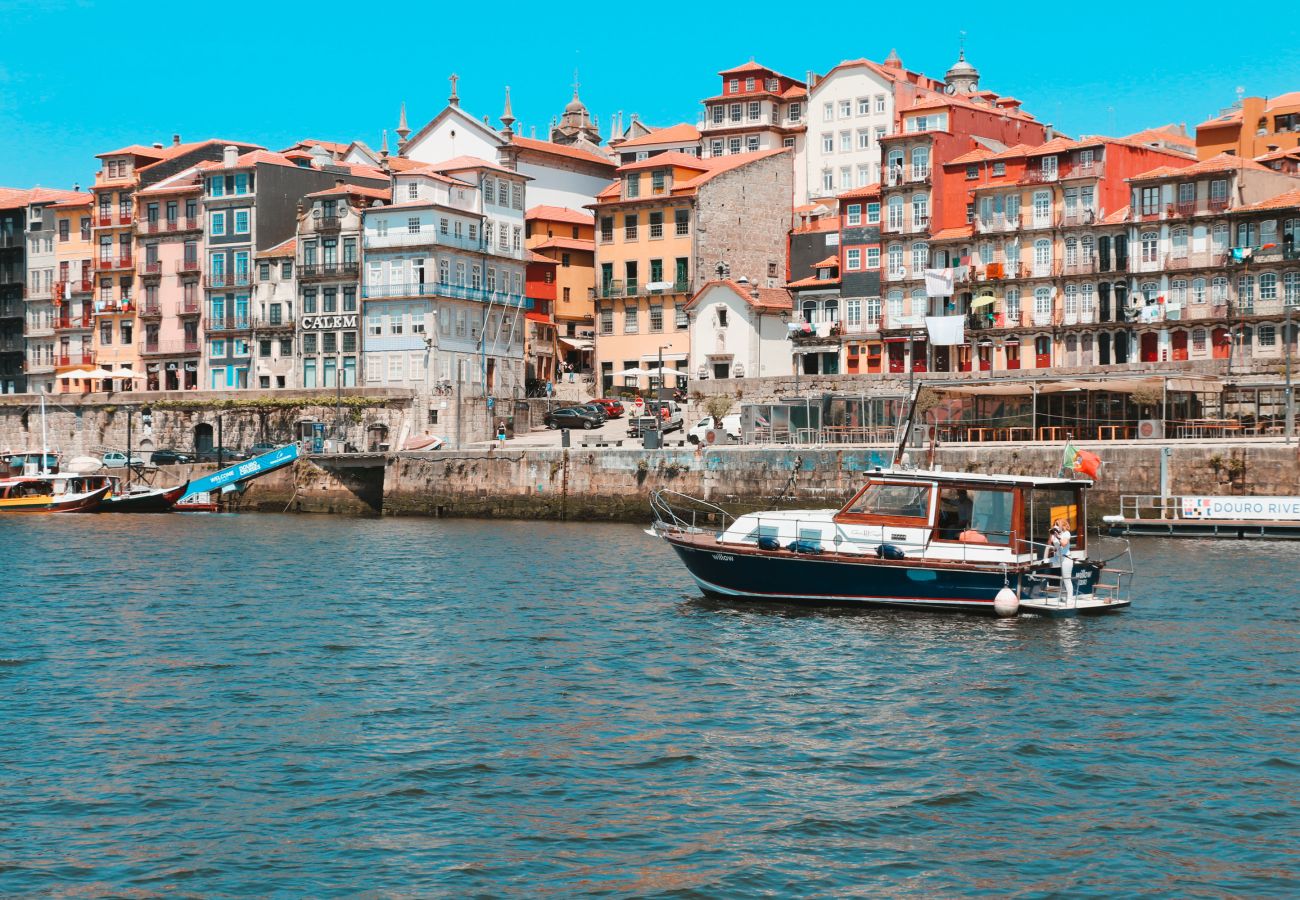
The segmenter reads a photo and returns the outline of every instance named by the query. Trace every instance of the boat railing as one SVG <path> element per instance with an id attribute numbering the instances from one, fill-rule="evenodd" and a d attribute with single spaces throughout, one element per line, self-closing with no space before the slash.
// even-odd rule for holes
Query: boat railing
<path id="1" fill-rule="evenodd" d="M 1067 604 L 1064 589 L 1065 578 L 1057 567 L 1042 568 L 1026 574 L 1028 590 L 1024 599 L 1041 599 L 1053 597 L 1066 609 L 1076 607 L 1081 597 L 1087 597 L 1094 604 L 1099 601 L 1105 604 L 1127 601 L 1131 592 L 1132 582 L 1136 574 L 1129 543 L 1125 541 L 1122 550 L 1104 559 L 1090 561 L 1097 569 L 1096 579 L 1086 594 L 1080 591 L 1080 584 L 1086 583 L 1087 569 L 1077 564 L 1070 577 L 1075 584 Z"/>
<path id="2" fill-rule="evenodd" d="M 650 503 L 655 519 L 656 528 L 693 533 L 711 532 L 722 533 L 735 521 L 735 516 L 716 504 L 675 491 L 660 489 L 650 493 Z"/>
<path id="3" fill-rule="evenodd" d="M 1144 494 L 1127 494 L 1120 497 L 1120 516 L 1126 519 L 1181 519 L 1182 496 L 1167 496 Z"/>

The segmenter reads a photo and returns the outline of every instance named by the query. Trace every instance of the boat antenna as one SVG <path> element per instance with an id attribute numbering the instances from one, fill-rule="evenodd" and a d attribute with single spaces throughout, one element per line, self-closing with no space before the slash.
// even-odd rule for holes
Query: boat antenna
<path id="1" fill-rule="evenodd" d="M 901 433 L 898 437 L 898 442 L 891 460 L 891 469 L 898 465 L 903 456 L 911 431 L 918 399 L 923 384 L 919 382 L 913 386 L 906 415 L 903 420 Z"/>

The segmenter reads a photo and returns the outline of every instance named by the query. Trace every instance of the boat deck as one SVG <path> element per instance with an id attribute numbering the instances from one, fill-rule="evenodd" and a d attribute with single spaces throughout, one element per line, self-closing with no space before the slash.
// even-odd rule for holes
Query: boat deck
<path id="1" fill-rule="evenodd" d="M 1108 533 L 1113 536 L 1147 536 L 1273 540 L 1279 539 L 1300 540 L 1300 522 L 1292 521 L 1186 519 L 1181 518 L 1163 519 L 1107 517 L 1106 522 Z"/>

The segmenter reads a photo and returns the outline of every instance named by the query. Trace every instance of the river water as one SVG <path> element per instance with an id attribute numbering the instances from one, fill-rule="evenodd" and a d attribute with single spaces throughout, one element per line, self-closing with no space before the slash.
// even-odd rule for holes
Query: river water
<path id="1" fill-rule="evenodd" d="M 702 602 L 670 551 L 632 526 L 268 516 L 108 516 L 0 518 L 0 895 L 80 897 L 752 896 L 1277 897 L 1300 895 L 1297 584 L 1300 544 L 1135 542 L 1140 577 L 1134 609 L 1105 619 L 1008 621 L 912 612 L 818 613 L 727 608 Z"/>

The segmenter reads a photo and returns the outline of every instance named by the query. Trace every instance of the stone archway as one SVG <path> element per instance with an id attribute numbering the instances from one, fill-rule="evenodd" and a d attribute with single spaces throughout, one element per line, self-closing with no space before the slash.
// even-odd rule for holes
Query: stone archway
<path id="1" fill-rule="evenodd" d="M 211 450 L 214 444 L 213 435 L 213 426 L 209 423 L 204 422 L 195 426 L 194 431 L 194 447 L 197 452 L 202 453 Z"/>

